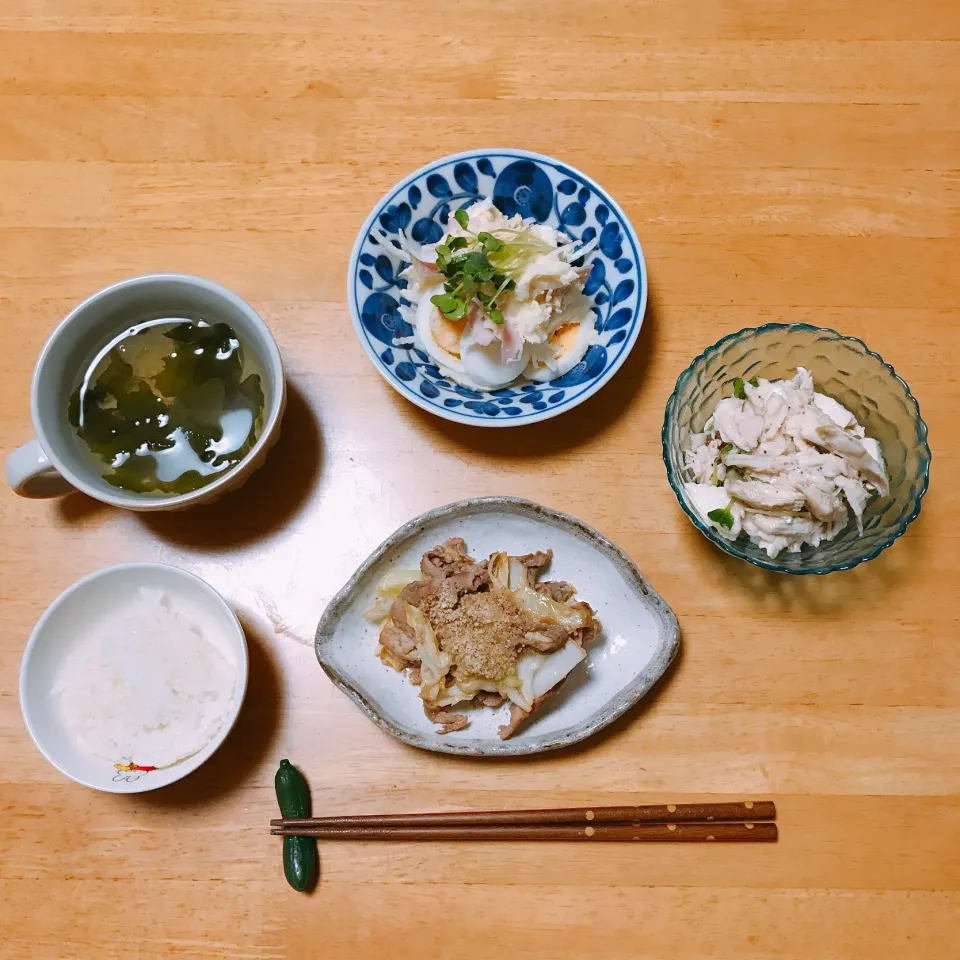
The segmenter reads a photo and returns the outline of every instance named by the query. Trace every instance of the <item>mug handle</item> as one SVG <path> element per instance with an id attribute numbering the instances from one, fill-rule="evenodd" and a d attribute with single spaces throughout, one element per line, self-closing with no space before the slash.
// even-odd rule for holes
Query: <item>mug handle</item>
<path id="1" fill-rule="evenodd" d="M 34 499 L 55 497 L 72 492 L 76 489 L 53 467 L 38 441 L 34 439 L 13 451 L 6 459 L 5 468 L 7 482 L 18 495 Z"/>

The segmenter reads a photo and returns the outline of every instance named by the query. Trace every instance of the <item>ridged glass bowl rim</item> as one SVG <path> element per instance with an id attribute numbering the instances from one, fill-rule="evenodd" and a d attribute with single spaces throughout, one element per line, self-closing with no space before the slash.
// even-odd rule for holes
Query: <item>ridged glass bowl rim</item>
<path id="1" fill-rule="evenodd" d="M 701 534 L 726 553 L 758 567 L 776 572 L 798 575 L 822 575 L 850 569 L 875 558 L 904 534 L 908 526 L 920 513 L 922 500 L 929 487 L 929 475 L 932 456 L 928 441 L 928 428 L 920 413 L 919 404 L 905 381 L 898 375 L 893 367 L 859 338 L 842 334 L 831 328 L 802 323 L 769 323 L 754 327 L 747 327 L 727 335 L 708 347 L 691 362 L 678 378 L 674 389 L 667 402 L 661 435 L 662 453 L 668 481 L 682 509 Z M 798 569 L 784 566 L 773 560 L 748 555 L 737 549 L 736 542 L 730 542 L 721 537 L 699 519 L 686 503 L 680 487 L 681 480 L 673 474 L 670 456 L 671 447 L 669 435 L 681 391 L 700 365 L 719 353 L 721 349 L 732 342 L 772 331 L 781 331 L 787 334 L 797 331 L 826 335 L 829 339 L 853 344 L 866 355 L 873 357 L 902 386 L 907 400 L 914 410 L 916 425 L 916 438 L 919 445 L 919 469 L 922 485 L 914 500 L 911 512 L 893 528 L 890 534 L 879 546 L 862 556 L 839 563 Z M 816 555 L 811 553 L 810 559 L 814 560 Z"/>

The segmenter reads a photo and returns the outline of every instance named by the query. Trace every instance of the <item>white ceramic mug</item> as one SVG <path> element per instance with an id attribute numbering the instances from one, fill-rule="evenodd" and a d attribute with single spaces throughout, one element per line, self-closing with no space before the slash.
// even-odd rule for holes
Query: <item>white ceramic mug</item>
<path id="1" fill-rule="evenodd" d="M 37 438 L 12 452 L 6 460 L 6 476 L 11 488 L 24 497 L 50 497 L 79 490 L 98 500 L 127 509 L 143 511 L 174 510 L 213 500 L 240 485 L 260 466 L 277 438 L 286 397 L 282 361 L 276 344 L 264 321 L 247 303 L 223 286 L 202 278 L 180 274 L 154 274 L 127 279 L 99 291 L 73 309 L 48 338 L 36 365 L 31 386 L 31 415 Z M 98 473 L 67 418 L 68 400 L 78 378 L 103 346 L 134 321 L 151 316 L 200 316 L 213 322 L 226 322 L 235 330 L 245 349 L 252 353 L 262 373 L 265 406 L 262 430 L 252 450 L 239 463 L 199 490 L 171 496 L 146 496 L 115 488 Z"/>

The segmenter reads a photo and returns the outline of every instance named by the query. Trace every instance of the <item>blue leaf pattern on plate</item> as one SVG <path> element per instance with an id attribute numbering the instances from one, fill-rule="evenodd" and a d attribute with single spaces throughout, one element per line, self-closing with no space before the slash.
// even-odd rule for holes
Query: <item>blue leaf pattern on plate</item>
<path id="1" fill-rule="evenodd" d="M 390 259 L 384 255 L 376 257 L 375 268 L 377 273 L 380 278 L 388 284 L 393 282 L 394 278 L 393 269 L 393 265 Z"/>
<path id="2" fill-rule="evenodd" d="M 412 216 L 410 206 L 405 202 L 398 205 L 388 207 L 380 216 L 379 221 L 382 228 L 388 233 L 399 233 L 405 230 L 409 224 Z"/>
<path id="3" fill-rule="evenodd" d="M 498 416 L 501 412 L 499 407 L 495 404 L 491 402 L 467 401 L 465 404 L 466 407 L 479 413 L 492 417 Z"/>
<path id="4" fill-rule="evenodd" d="M 476 194 L 478 189 L 478 178 L 471 165 L 465 162 L 460 162 L 455 165 L 453 173 L 455 181 L 464 192 L 472 194 Z"/>
<path id="5" fill-rule="evenodd" d="M 463 386 L 457 383 L 454 388 L 455 392 L 464 397 L 477 399 L 483 397 L 482 393 Z"/>
<path id="6" fill-rule="evenodd" d="M 620 230 L 619 225 L 615 222 L 610 222 L 604 226 L 600 234 L 599 245 L 601 252 L 609 258 L 615 260 L 620 257 L 622 252 L 620 242 Z"/>
<path id="7" fill-rule="evenodd" d="M 604 324 L 604 331 L 616 330 L 630 322 L 632 314 L 630 310 L 626 308 L 622 308 L 611 315 Z"/>
<path id="8" fill-rule="evenodd" d="M 415 242 L 423 245 L 428 244 L 435 243 L 442 239 L 444 232 L 441 226 L 434 220 L 427 218 L 420 218 L 414 225 L 411 234 L 412 238 Z"/>
<path id="9" fill-rule="evenodd" d="M 616 306 L 629 298 L 632 294 L 634 289 L 634 285 L 633 281 L 629 279 L 625 279 L 618 284 L 613 293 L 611 301 L 611 306 Z"/>
<path id="10" fill-rule="evenodd" d="M 552 386 L 567 388 L 578 385 L 594 378 L 605 368 L 607 360 L 607 353 L 603 346 L 596 344 L 590 346 L 583 359 L 566 374 L 551 382 Z"/>
<path id="11" fill-rule="evenodd" d="M 561 225 L 570 226 L 579 226 L 585 222 L 586 218 L 586 213 L 583 207 L 580 203 L 574 202 L 568 205 L 561 211 L 560 218 Z"/>
<path id="12" fill-rule="evenodd" d="M 365 330 L 376 339 L 388 346 L 394 346 L 394 338 L 411 336 L 413 332 L 412 327 L 401 318 L 397 301 L 388 294 L 377 292 L 369 295 L 364 302 L 361 314 L 361 322 Z"/>
<path id="13" fill-rule="evenodd" d="M 426 186 L 429 193 L 433 196 L 439 198 L 446 198 L 452 196 L 452 191 L 446 179 L 442 176 L 438 174 L 431 174 L 427 179 Z"/>
<path id="14" fill-rule="evenodd" d="M 592 262 L 591 272 L 584 287 L 584 295 L 588 297 L 594 296 L 603 285 L 605 281 L 605 269 L 603 261 L 597 259 Z"/>
<path id="15" fill-rule="evenodd" d="M 593 185 L 569 167 L 505 150 L 439 161 L 399 187 L 375 212 L 375 226 L 361 235 L 352 265 L 351 304 L 360 337 L 365 340 L 380 370 L 407 396 L 415 396 L 426 409 L 455 411 L 459 419 L 478 423 L 515 418 L 519 422 L 568 408 L 605 380 L 634 342 L 640 325 L 644 274 L 635 239 L 615 206 Z M 473 390 L 449 380 L 426 353 L 408 343 L 414 331 L 399 312 L 412 306 L 403 293 L 408 282 L 399 276 L 408 261 L 400 235 L 409 235 L 416 244 L 432 244 L 442 239 L 450 209 L 467 206 L 488 195 L 507 216 L 518 214 L 560 227 L 579 244 L 598 240 L 598 245 L 585 259 L 590 270 L 585 288 L 600 339 L 574 368 L 548 384 L 522 382 L 494 391 Z"/>

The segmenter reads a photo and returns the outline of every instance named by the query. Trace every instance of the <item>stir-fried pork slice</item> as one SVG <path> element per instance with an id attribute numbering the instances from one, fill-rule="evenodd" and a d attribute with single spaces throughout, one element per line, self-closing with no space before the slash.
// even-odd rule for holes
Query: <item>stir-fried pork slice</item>
<path id="1" fill-rule="evenodd" d="M 591 607 L 586 603 L 581 601 L 573 604 L 574 608 L 582 610 L 585 614 L 589 614 L 586 625 L 571 633 L 570 639 L 577 643 L 585 650 L 591 645 L 599 634 L 601 627 L 601 623 L 597 619 Z"/>
<path id="2" fill-rule="evenodd" d="M 406 615 L 406 605 L 410 605 L 419 608 L 425 600 L 436 595 L 442 581 L 437 579 L 418 580 L 406 585 L 390 608 L 389 618 L 401 630 L 408 635 L 411 639 L 415 639 L 415 633 L 407 622 Z"/>
<path id="3" fill-rule="evenodd" d="M 524 638 L 526 646 L 531 648 L 539 652 L 551 652 L 559 648 L 563 644 L 552 637 L 538 631 L 526 633 Z M 565 637 L 563 642 L 566 642 Z"/>
<path id="4" fill-rule="evenodd" d="M 489 692 L 482 692 L 475 698 L 481 705 L 492 708 L 499 708 L 504 702 L 504 698 L 500 694 Z"/>
<path id="5" fill-rule="evenodd" d="M 451 538 L 426 552 L 421 559 L 420 568 L 424 578 L 444 577 L 476 561 L 468 555 L 465 541 L 461 538 Z"/>
<path id="6" fill-rule="evenodd" d="M 465 715 L 457 713 L 441 708 L 433 707 L 424 702 L 424 714 L 433 722 L 442 725 L 437 732 L 441 734 L 446 734 L 461 730 L 468 726 L 469 720 Z"/>
<path id="7" fill-rule="evenodd" d="M 416 645 L 413 639 L 397 627 L 392 618 L 388 617 L 382 623 L 379 639 L 382 648 L 381 653 L 381 659 L 390 666 L 397 670 L 401 671 L 412 664 L 420 661 L 416 649 Z"/>
<path id="8" fill-rule="evenodd" d="M 489 584 L 488 562 L 486 561 L 466 565 L 450 573 L 446 579 L 460 594 L 476 591 L 482 587 Z"/>
<path id="9" fill-rule="evenodd" d="M 527 568 L 535 581 L 552 562 L 553 552 L 551 549 L 546 551 L 540 551 L 530 554 L 522 556 L 516 558 L 518 562 Z"/>
<path id="10" fill-rule="evenodd" d="M 487 561 L 477 562 L 466 551 L 465 541 L 461 538 L 451 538 L 424 554 L 421 560 L 421 570 L 424 579 L 419 582 L 429 582 L 439 580 L 451 580 L 459 592 L 465 592 L 479 589 L 484 583 L 488 582 Z M 419 605 L 413 599 L 407 601 Z"/>
<path id="11" fill-rule="evenodd" d="M 498 728 L 498 733 L 501 739 L 505 740 L 514 735 L 525 723 L 529 721 L 540 708 L 556 691 L 562 685 L 563 681 L 555 687 L 534 700 L 529 711 L 525 711 L 515 703 L 510 704 L 510 717 L 508 722 Z"/>
<path id="12" fill-rule="evenodd" d="M 559 581 L 545 581 L 543 582 L 537 582 L 534 587 L 538 593 L 558 602 L 565 603 L 569 601 L 576 593 L 576 588 L 567 582 Z"/>

